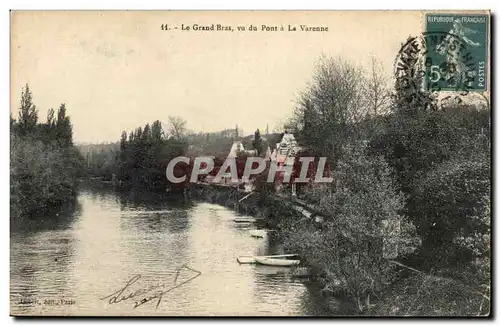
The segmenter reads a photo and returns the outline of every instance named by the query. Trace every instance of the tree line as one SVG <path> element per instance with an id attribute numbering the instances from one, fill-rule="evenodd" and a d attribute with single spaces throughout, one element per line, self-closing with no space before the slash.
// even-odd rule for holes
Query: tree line
<path id="1" fill-rule="evenodd" d="M 125 186 L 138 187 L 142 189 L 160 189 L 164 190 L 167 184 L 165 171 L 169 161 L 173 158 L 179 156 L 183 156 L 187 150 L 187 143 L 184 138 L 182 124 L 185 123 L 178 119 L 170 119 L 176 128 L 172 129 L 173 133 L 170 137 L 166 137 L 160 121 L 154 121 L 151 125 L 147 124 L 143 128 L 139 127 L 128 134 L 124 131 L 121 136 L 120 143 L 120 148 L 116 166 L 117 170 L 116 177 L 118 181 Z"/>
<path id="2" fill-rule="evenodd" d="M 147 124 L 129 132 L 123 131 L 119 143 L 81 145 L 77 146 L 85 159 L 84 168 L 86 176 L 92 178 L 98 178 L 105 181 L 113 181 L 116 185 L 126 188 L 138 188 L 146 190 L 157 190 L 164 191 L 166 187 L 173 187 L 166 179 L 165 170 L 170 160 L 178 155 L 187 156 L 193 158 L 197 156 L 214 156 L 217 167 L 221 165 L 228 154 L 234 141 L 241 140 L 243 145 L 247 150 L 255 148 L 254 135 L 244 136 L 241 128 L 227 129 L 216 132 L 200 132 L 196 133 L 186 128 L 187 122 L 180 117 L 170 115 L 165 129 L 159 120 Z M 257 138 L 258 146 L 264 153 L 268 145 L 275 146 L 279 133 L 266 134 L 267 138 Z"/>
<path id="3" fill-rule="evenodd" d="M 33 95 L 27 83 L 22 92 L 17 120 L 10 115 L 10 138 L 11 152 L 10 169 L 11 217 L 17 217 L 25 215 L 34 216 L 57 207 L 75 198 L 77 178 L 81 176 L 82 168 L 81 157 L 73 144 L 73 139 L 71 119 L 67 114 L 66 104 L 61 104 L 58 110 L 49 109 L 45 122 L 39 121 L 38 110 L 33 101 Z"/>

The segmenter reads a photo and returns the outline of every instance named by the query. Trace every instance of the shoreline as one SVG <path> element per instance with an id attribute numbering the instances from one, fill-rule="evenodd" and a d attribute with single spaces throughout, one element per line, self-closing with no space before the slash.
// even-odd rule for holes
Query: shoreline
<path id="1" fill-rule="evenodd" d="M 324 276 L 324 271 L 305 265 L 306 275 L 301 275 L 303 270 L 292 276 L 297 278 L 304 284 L 320 288 L 319 292 L 324 299 L 328 310 L 332 315 L 359 316 L 443 316 L 488 316 L 490 312 L 486 310 L 489 305 L 486 299 L 489 289 L 476 289 L 453 276 L 446 276 L 446 270 L 441 268 L 428 272 L 423 272 L 405 265 L 395 266 L 394 270 L 395 276 L 392 282 L 385 287 L 382 291 L 369 297 L 366 303 L 366 308 L 362 311 L 357 310 L 355 301 L 347 296 Z M 202 184 L 193 184 L 185 194 L 175 193 L 155 192 L 159 195 L 188 201 L 213 203 L 230 209 L 241 215 L 248 215 L 262 219 L 264 226 L 278 231 L 278 240 L 283 244 L 285 251 L 289 250 L 286 245 L 286 237 L 291 234 L 290 226 L 281 224 L 284 216 L 297 218 L 297 221 L 305 220 L 304 216 L 294 208 L 291 198 L 272 194 L 263 195 L 256 192 L 248 197 L 248 192 L 239 191 L 236 187 L 230 187 Z M 80 183 L 89 183 L 110 191 L 127 192 L 131 189 L 117 189 L 109 182 L 93 179 L 83 179 Z M 313 217 L 307 223 L 317 223 Z M 445 295 L 437 295 L 443 291 Z M 247 196 L 242 202 L 238 201 Z M 418 305 L 417 302 L 425 302 Z"/>
<path id="2" fill-rule="evenodd" d="M 334 286 L 322 275 L 325 271 L 317 270 L 310 266 L 301 266 L 307 269 L 307 276 L 302 280 L 320 287 L 320 292 L 327 302 L 328 309 L 333 313 L 338 312 L 340 306 L 347 316 L 358 315 L 391 316 L 427 316 L 440 315 L 453 316 L 459 315 L 468 316 L 488 316 L 490 312 L 484 311 L 484 307 L 488 305 L 486 301 L 489 289 L 484 293 L 454 278 L 438 275 L 445 271 L 439 270 L 429 273 L 423 272 L 395 261 L 396 265 L 393 271 L 396 275 L 393 281 L 379 294 L 367 299 L 367 309 L 362 311 L 357 310 L 355 302 Z M 283 244 L 286 252 L 287 248 L 283 240 L 286 236 L 280 224 L 280 216 L 289 215 L 294 215 L 299 219 L 305 219 L 297 211 L 293 209 L 292 204 L 285 201 L 289 198 L 274 195 L 262 197 L 257 193 L 239 204 L 236 200 L 243 198 L 246 194 L 238 191 L 234 188 L 198 184 L 194 187 L 190 188 L 189 195 L 233 209 L 238 213 L 262 218 L 267 227 L 278 231 L 278 236 Z M 414 304 L 425 296 L 424 304 L 416 305 Z M 317 223 L 312 217 L 308 223 Z M 301 275 L 293 275 L 301 280 Z M 442 291 L 445 295 L 436 295 Z"/>

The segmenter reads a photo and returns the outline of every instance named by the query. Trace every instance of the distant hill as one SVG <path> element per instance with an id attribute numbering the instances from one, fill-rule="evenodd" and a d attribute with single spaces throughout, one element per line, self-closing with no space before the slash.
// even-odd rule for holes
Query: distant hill
<path id="1" fill-rule="evenodd" d="M 113 151 L 114 152 L 119 151 L 120 147 L 120 146 L 119 142 L 113 142 L 115 143 L 97 144 L 86 144 L 76 145 L 76 147 L 85 158 L 89 152 L 90 153 L 94 154 Z"/>
<path id="2" fill-rule="evenodd" d="M 241 140 L 245 149 L 253 149 L 252 143 L 254 138 L 254 134 L 241 137 L 236 137 L 236 134 L 232 131 L 225 130 L 220 132 L 205 133 L 201 133 L 188 135 L 189 150 L 188 155 L 193 156 L 202 155 L 226 157 L 229 153 L 233 142 L 237 140 Z M 264 148 L 268 143 L 271 149 L 275 148 L 277 141 L 281 134 L 276 133 L 272 133 L 267 136 L 265 135 L 261 135 L 264 142 Z"/>
<path id="3" fill-rule="evenodd" d="M 254 149 L 252 144 L 254 137 L 254 133 L 243 137 L 236 137 L 235 129 L 227 129 L 217 132 L 201 133 L 192 133 L 187 136 L 189 147 L 188 155 L 191 156 L 203 155 L 214 156 L 227 156 L 230 150 L 232 145 L 235 140 L 241 140 L 245 149 Z M 90 153 L 93 155 L 111 152 L 118 152 L 120 149 L 120 144 L 118 141 L 113 143 L 97 144 L 81 144 L 76 146 L 84 158 Z M 264 142 L 264 146 L 269 145 L 272 151 L 275 147 L 280 137 L 280 133 L 271 133 L 268 135 L 262 134 L 261 136 Z"/>

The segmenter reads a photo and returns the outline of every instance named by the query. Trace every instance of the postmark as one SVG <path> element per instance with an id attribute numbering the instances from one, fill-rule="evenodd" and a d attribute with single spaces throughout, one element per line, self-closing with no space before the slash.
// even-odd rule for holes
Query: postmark
<path id="1" fill-rule="evenodd" d="M 425 32 L 416 37 L 410 37 L 403 45 L 398 53 L 394 66 L 396 79 L 402 84 L 413 89 L 421 89 L 432 92 L 443 91 L 458 91 L 462 93 L 467 93 L 471 90 L 474 80 L 473 59 L 467 50 L 467 46 L 455 35 L 444 32 L 435 32 L 431 33 Z M 436 50 L 439 45 L 444 43 L 448 44 L 452 47 L 458 49 L 458 56 L 462 59 L 460 68 L 457 68 L 457 63 L 451 59 L 445 59 L 438 62 L 429 53 Z"/>

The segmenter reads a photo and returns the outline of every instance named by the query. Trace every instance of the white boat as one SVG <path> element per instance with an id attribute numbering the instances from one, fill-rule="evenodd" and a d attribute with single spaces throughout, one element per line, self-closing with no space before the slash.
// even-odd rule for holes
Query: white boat
<path id="1" fill-rule="evenodd" d="M 257 258 L 258 257 L 262 259 L 269 259 L 280 260 L 282 264 L 278 265 L 270 265 L 273 266 L 292 266 L 294 261 L 295 262 L 301 262 L 298 260 L 286 259 L 289 258 L 294 257 L 298 257 L 298 255 L 296 254 L 284 254 L 282 255 L 258 256 L 249 255 L 245 256 L 241 256 L 237 257 L 237 261 L 241 264 L 250 264 L 257 263 L 256 257 Z M 287 264 L 283 264 L 283 262 L 292 262 L 292 265 Z"/>
<path id="2" fill-rule="evenodd" d="M 281 257 L 279 256 L 254 256 L 254 260 L 258 263 L 263 265 L 274 266 L 295 266 L 299 264 L 300 264 L 300 260 L 287 259 L 283 256 L 294 256 L 292 255 L 281 255 Z"/>
<path id="3" fill-rule="evenodd" d="M 257 229 L 255 230 L 249 230 L 250 236 L 257 238 L 264 238 L 267 234 L 267 230 Z"/>
<path id="4" fill-rule="evenodd" d="M 243 264 L 251 264 L 255 263 L 255 260 L 253 256 L 238 256 L 237 259 L 238 263 Z"/>

